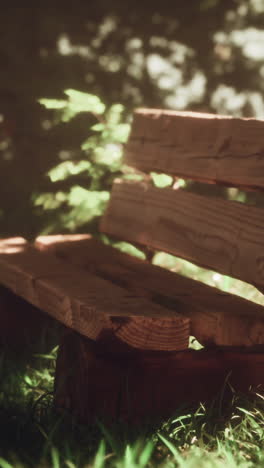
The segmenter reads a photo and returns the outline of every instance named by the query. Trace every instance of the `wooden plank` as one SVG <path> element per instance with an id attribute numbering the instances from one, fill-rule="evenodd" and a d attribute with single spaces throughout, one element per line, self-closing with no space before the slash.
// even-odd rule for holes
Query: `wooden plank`
<path id="1" fill-rule="evenodd" d="M 22 244 L 14 250 L 12 241 L 0 241 L 0 283 L 6 286 L 18 295 L 47 313 L 67 326 L 92 339 L 96 339 L 107 330 L 117 335 L 132 346 L 144 349 L 184 349 L 188 347 L 189 333 L 189 319 L 180 315 L 174 311 L 154 303 L 106 280 L 83 270 L 73 265 L 68 265 L 48 252 L 41 252 L 27 244 Z M 161 319 L 167 323 L 159 336 L 157 333 L 157 326 Z M 137 317 L 133 326 L 130 317 Z"/>
<path id="2" fill-rule="evenodd" d="M 233 186 L 244 186 L 253 188 L 264 189 L 264 147 L 263 140 L 264 124 L 263 120 L 235 118 L 210 114 L 204 114 L 189 112 L 166 111 L 151 109 L 140 109 L 134 113 L 134 119 L 130 136 L 126 149 L 124 163 L 146 172 L 154 171 L 172 174 L 176 176 L 213 182 L 221 182 Z"/>
<path id="3" fill-rule="evenodd" d="M 262 396 L 264 389 L 264 354 L 222 350 L 187 351 L 175 353 L 137 353 L 113 352 L 112 347 L 104 347 L 102 343 L 92 343 L 73 333 L 68 333 L 63 340 L 59 352 L 56 373 L 55 406 L 69 410 L 80 420 L 87 423 L 97 418 L 139 423 L 145 420 L 168 417 L 181 405 L 205 403 L 218 397 L 222 403 L 234 399 L 234 394 L 229 385 L 237 391 L 255 395 L 255 391 Z"/>
<path id="4" fill-rule="evenodd" d="M 118 181 L 113 185 L 112 195 L 107 209 L 101 223 L 101 231 L 120 238 L 179 256 L 199 265 L 242 280 L 263 288 L 264 284 L 264 210 L 251 206 L 236 202 L 227 201 L 219 198 L 209 198 L 182 190 L 160 189 L 144 183 Z"/>
<path id="5" fill-rule="evenodd" d="M 111 281 L 161 304 L 166 304 L 180 313 L 191 318 L 191 333 L 203 344 L 213 344 L 225 346 L 248 346 L 264 344 L 264 307 L 234 295 L 226 293 L 217 289 L 167 270 L 121 252 L 109 246 L 103 244 L 87 235 L 67 236 L 43 236 L 38 238 L 36 242 L 39 249 L 51 249 L 57 256 Z"/>

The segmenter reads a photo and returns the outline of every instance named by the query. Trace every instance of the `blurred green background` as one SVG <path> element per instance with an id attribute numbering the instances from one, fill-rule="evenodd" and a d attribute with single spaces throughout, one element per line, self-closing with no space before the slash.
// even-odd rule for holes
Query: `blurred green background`
<path id="1" fill-rule="evenodd" d="M 122 143 L 125 139 L 125 125 L 129 124 L 133 108 L 140 106 L 209 111 L 240 116 L 264 117 L 263 84 L 264 66 L 264 0 L 230 0 L 146 1 L 138 3 L 118 0 L 58 1 L 47 1 L 35 6 L 23 6 L 17 2 L 1 7 L 0 36 L 0 236 L 21 235 L 31 239 L 41 232 L 96 231 L 96 218 L 103 209 L 113 177 L 119 170 Z M 52 105 L 42 106 L 38 99 L 72 100 L 70 96 L 65 96 L 64 90 L 76 90 L 98 97 L 105 110 L 101 113 L 79 111 L 68 118 L 62 115 L 61 108 L 54 111 Z M 123 133 L 114 136 L 101 127 L 90 128 L 99 123 L 105 125 L 112 117 Z M 59 175 L 51 169 L 59 165 Z M 99 146 L 102 156 L 94 153 Z M 112 106 L 118 102 L 124 107 Z M 90 138 L 87 146 L 82 144 Z M 255 195 L 254 202 L 260 202 Z"/>

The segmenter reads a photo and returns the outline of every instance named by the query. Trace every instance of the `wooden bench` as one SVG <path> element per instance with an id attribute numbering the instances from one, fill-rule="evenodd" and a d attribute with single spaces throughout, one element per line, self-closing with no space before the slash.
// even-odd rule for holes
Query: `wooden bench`
<path id="1" fill-rule="evenodd" d="M 190 113 L 141 109 L 135 112 L 130 138 L 126 148 L 124 163 L 134 169 L 131 173 L 141 177 L 141 181 L 122 179 L 114 183 L 109 204 L 101 222 L 101 231 L 116 239 L 129 241 L 145 251 L 148 260 L 140 260 L 86 235 L 38 237 L 33 245 L 20 238 L 1 240 L 0 245 L 0 283 L 65 326 L 57 363 L 55 391 L 56 405 L 73 411 L 84 421 L 98 415 L 139 420 L 143 417 L 169 415 L 179 404 L 211 398 L 226 389 L 264 391 L 264 299 L 261 305 L 228 293 L 152 264 L 151 257 L 157 251 L 163 251 L 256 286 L 260 291 L 264 291 L 264 203 L 260 207 L 196 193 L 178 188 L 178 177 L 202 181 L 209 187 L 209 183 L 258 191 L 264 202 L 264 121 Z M 169 174 L 174 178 L 170 188 L 156 188 L 150 175 L 151 171 Z M 190 335 L 194 336 L 205 348 L 199 351 L 188 349 Z"/>

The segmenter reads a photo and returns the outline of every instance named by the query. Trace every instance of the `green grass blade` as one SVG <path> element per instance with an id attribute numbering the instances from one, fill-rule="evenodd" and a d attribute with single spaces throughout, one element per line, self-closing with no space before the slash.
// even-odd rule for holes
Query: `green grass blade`
<path id="1" fill-rule="evenodd" d="M 105 442 L 103 439 L 100 443 L 98 450 L 96 454 L 93 466 L 95 468 L 103 468 L 104 466 L 104 462 L 106 454 L 106 449 Z"/>
<path id="2" fill-rule="evenodd" d="M 182 462 L 182 458 L 179 454 L 178 451 L 173 444 L 169 441 L 163 436 L 160 434 L 158 434 L 158 436 L 165 445 L 170 451 L 174 457 L 177 462 L 180 463 Z"/>
<path id="3" fill-rule="evenodd" d="M 148 441 L 145 447 L 139 457 L 139 466 L 140 468 L 144 468 L 146 466 L 150 459 L 154 449 L 154 445 L 152 441 Z"/>
<path id="4" fill-rule="evenodd" d="M 2 458 L 0 458 L 0 468 L 14 468 L 14 466 L 9 464 L 7 461 Z"/>
<path id="5" fill-rule="evenodd" d="M 136 457 L 134 455 L 135 452 L 133 450 L 129 445 L 127 445 L 125 450 L 124 463 L 124 468 L 131 468 L 135 466 L 135 459 Z M 135 450 L 136 452 L 136 449 Z"/>
<path id="6" fill-rule="evenodd" d="M 108 429 L 98 420 L 97 423 L 104 436 L 106 440 L 109 444 L 113 452 L 115 452 L 115 454 L 120 454 L 120 447 L 116 439 Z"/>
<path id="7" fill-rule="evenodd" d="M 52 467 L 53 468 L 60 468 L 60 458 L 58 450 L 54 447 L 52 447 L 51 451 Z"/>

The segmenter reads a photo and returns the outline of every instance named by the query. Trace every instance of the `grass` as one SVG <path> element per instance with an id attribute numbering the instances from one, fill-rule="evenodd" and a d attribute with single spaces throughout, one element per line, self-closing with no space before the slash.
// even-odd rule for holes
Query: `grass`
<path id="1" fill-rule="evenodd" d="M 81 425 L 67 414 L 57 414 L 52 405 L 52 391 L 56 353 L 56 348 L 51 353 L 43 356 L 34 356 L 30 361 L 23 358 L 14 360 L 7 353 L 2 354 L 1 363 L 0 420 L 0 468 L 23 468 L 27 467 L 42 468 L 46 467 L 59 468 L 63 467 L 74 468 L 94 467 L 139 468 L 158 466 L 162 468 L 179 467 L 189 468 L 206 467 L 242 467 L 264 467 L 264 398 L 257 394 L 249 400 L 241 395 L 234 394 L 232 400 L 224 406 L 220 395 L 208 406 L 201 404 L 194 408 L 181 407 L 166 421 L 160 421 L 159 425 L 130 426 L 120 423 L 109 425 L 102 421 L 98 421 L 92 425 Z"/>

